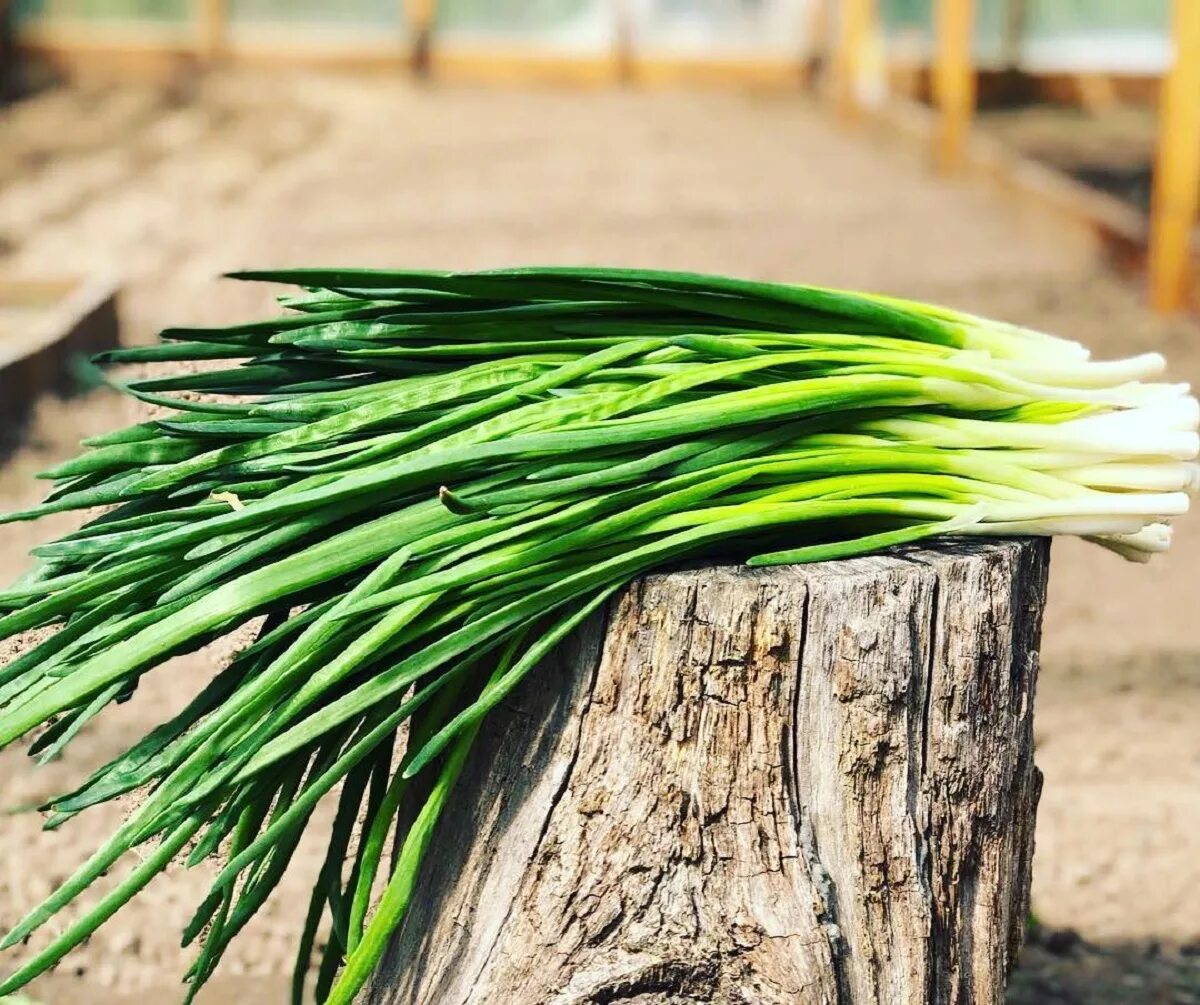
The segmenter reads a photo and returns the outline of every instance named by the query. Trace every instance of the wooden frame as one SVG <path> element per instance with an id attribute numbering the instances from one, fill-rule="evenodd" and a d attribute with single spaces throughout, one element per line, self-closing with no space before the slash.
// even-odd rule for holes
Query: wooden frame
<path id="1" fill-rule="evenodd" d="M 803 57 L 718 55 L 712 57 L 638 53 L 620 18 L 612 48 L 573 54 L 531 44 L 501 45 L 440 40 L 434 45 L 438 0 L 397 0 L 405 36 L 381 39 L 379 34 L 329 42 L 299 31 L 254 39 L 253 33 L 235 29 L 229 18 L 229 0 L 191 0 L 191 21 L 180 30 L 155 26 L 104 26 L 82 23 L 33 24 L 24 30 L 20 47 L 66 72 L 114 71 L 140 77 L 169 76 L 183 66 L 226 60 L 255 64 L 289 65 L 338 70 L 394 71 L 407 63 L 417 76 L 432 76 L 457 81 L 504 85 L 545 84 L 592 87 L 622 83 L 645 85 L 709 84 L 783 90 L 800 88 L 808 77 L 809 59 Z"/>
<path id="2" fill-rule="evenodd" d="M 696 56 L 636 55 L 630 61 L 629 81 L 642 86 L 711 85 L 742 86 L 775 90 L 799 89 L 805 81 L 805 65 L 803 60 L 772 56 L 753 58 L 733 56 L 700 57 Z"/>
<path id="3" fill-rule="evenodd" d="M 1158 128 L 1159 140 L 1151 214 L 1151 232 L 1149 262 L 1149 292 L 1152 307 L 1161 312 L 1174 312 L 1184 306 L 1188 296 L 1193 253 L 1193 234 L 1200 197 L 1200 8 L 1194 0 L 1174 0 L 1172 29 L 1175 48 L 1173 64 L 1162 84 L 1162 97 Z"/>
<path id="4" fill-rule="evenodd" d="M 231 33 L 220 46 L 221 59 L 255 65 L 277 65 L 352 72 L 395 72 L 408 65 L 419 73 L 452 81 L 502 85 L 549 84 L 589 88 L 626 82 L 649 86 L 700 85 L 743 86 L 757 89 L 798 90 L 806 78 L 806 61 L 782 58 L 635 56 L 622 58 L 617 50 L 575 54 L 531 46 L 495 47 L 464 43 L 447 43 L 431 47 L 423 57 L 416 44 L 368 43 L 316 44 L 292 37 L 281 41 L 246 39 Z M 21 51 L 38 56 L 65 73 L 114 73 L 135 78 L 168 77 L 182 66 L 197 66 L 208 58 L 195 41 L 108 32 L 97 34 L 65 25 L 48 26 L 27 32 L 21 42 Z"/>
<path id="5" fill-rule="evenodd" d="M 843 122 L 854 122 L 862 113 L 861 90 L 869 43 L 875 27 L 875 0 L 844 0 L 837 6 L 832 63 L 832 90 L 836 113 Z"/>
<path id="6" fill-rule="evenodd" d="M 816 69 L 829 65 L 835 102 L 845 119 L 857 117 L 857 90 L 848 67 L 862 64 L 869 42 L 871 29 L 870 0 L 860 9 L 869 13 L 851 39 L 832 22 L 838 4 L 814 2 L 810 51 L 794 56 L 679 55 L 639 52 L 618 18 L 614 50 L 576 55 L 529 45 L 510 47 L 434 40 L 435 0 L 397 0 L 408 24 L 429 24 L 428 52 L 423 52 L 420 38 L 374 34 L 328 42 L 302 30 L 250 38 L 245 30 L 234 31 L 228 20 L 228 0 L 193 0 L 194 20 L 180 28 L 113 26 L 63 22 L 35 23 L 23 29 L 20 47 L 65 72 L 100 72 L 138 77 L 168 76 L 182 67 L 225 58 L 257 65 L 295 66 L 353 72 L 393 72 L 406 66 L 445 74 L 456 80 L 501 84 L 544 83 L 591 87 L 604 84 L 744 86 L 784 91 L 811 86 Z M 1109 75 L 1098 81 L 1070 73 L 1037 73 L 981 67 L 974 70 L 975 90 L 981 103 L 1031 99 L 1074 104 L 1093 99 L 1098 87 L 1120 102 L 1150 104 L 1157 100 L 1160 79 L 1146 74 Z M 891 53 L 883 70 L 886 91 L 922 101 L 933 101 L 934 62 L 923 55 Z M 824 50 L 827 35 L 834 41 L 828 53 Z"/>
<path id="7" fill-rule="evenodd" d="M 617 84 L 621 80 L 622 68 L 617 51 L 599 51 L 576 54 L 561 53 L 552 49 L 521 45 L 492 47 L 476 43 L 442 43 L 429 47 L 427 73 L 438 80 L 506 86 L 535 85 L 559 85 L 589 89 Z M 414 49 L 414 69 L 421 72 L 416 62 Z"/>
<path id="8" fill-rule="evenodd" d="M 437 13 L 437 0 L 402 0 L 401 6 L 403 23 L 407 25 L 410 38 L 410 64 L 415 76 L 424 77 L 429 75 L 431 68 L 432 42 Z"/>
<path id="9" fill-rule="evenodd" d="M 24 28 L 18 41 L 20 53 L 43 61 L 60 73 L 116 75 L 134 79 L 170 79 L 182 66 L 195 66 L 201 57 L 194 40 L 176 32 L 156 31 L 97 31 L 64 23 L 60 25 L 35 25 Z"/>
<path id="10" fill-rule="evenodd" d="M 975 99 L 972 42 L 974 15 L 974 0 L 934 0 L 936 48 L 933 70 L 933 91 L 939 114 L 934 147 L 934 166 L 941 173 L 954 173 L 962 167 Z"/>
<path id="11" fill-rule="evenodd" d="M 811 78 L 814 64 L 828 62 L 820 50 L 789 59 L 777 56 L 747 57 L 642 55 L 618 41 L 617 52 L 578 56 L 532 47 L 497 48 L 443 43 L 430 57 L 431 66 L 441 56 L 443 70 L 477 81 L 506 83 L 551 81 L 592 86 L 603 78 L 616 82 L 679 84 L 706 83 L 770 87 L 788 91 Z M 127 28 L 96 30 L 93 26 L 63 23 L 36 25 L 23 29 L 20 49 L 65 70 L 100 70 L 138 77 L 166 73 L 184 64 L 193 65 L 205 59 L 198 31 L 141 31 Z M 306 41 L 297 35 L 271 41 L 225 33 L 221 57 L 252 64 L 290 66 L 372 73 L 403 69 L 410 47 L 393 39 L 363 38 L 331 45 Z M 975 70 L 977 98 L 982 105 L 1024 100 L 1074 104 L 1084 101 L 1078 73 L 1037 73 L 981 67 Z M 885 71 L 888 92 L 921 101 L 932 101 L 932 66 L 923 59 L 889 58 Z M 1105 85 L 1120 103 L 1154 104 L 1158 99 L 1162 79 L 1148 74 L 1123 74 L 1106 76 Z M 622 60 L 631 70 L 623 74 L 619 68 Z"/>
<path id="12" fill-rule="evenodd" d="M 1017 69 L 999 69 L 992 67 L 976 67 L 974 72 L 977 107 L 1008 106 L 1026 103 L 1046 103 L 1085 107 L 1094 100 L 1098 77 L 1066 72 L 1033 72 Z M 891 57 L 887 65 L 888 93 L 930 104 L 933 100 L 933 67 L 929 61 L 909 57 Z M 1104 74 L 1100 86 L 1116 104 L 1152 106 L 1158 103 L 1161 77 L 1145 73 Z"/>
<path id="13" fill-rule="evenodd" d="M 972 133 L 964 145 L 961 169 L 965 175 L 986 181 L 1035 212 L 1052 214 L 1084 238 L 1095 242 L 1113 267 L 1130 278 L 1140 278 L 1145 272 L 1149 246 L 1148 220 L 1138 209 L 1114 195 L 1096 189 L 1051 166 L 1024 156 L 993 137 L 982 133 Z M 872 123 L 926 149 L 932 145 L 938 129 L 936 110 L 914 101 L 896 99 L 870 116 Z M 1200 265 L 1188 266 L 1192 273 L 1200 272 Z"/>
<path id="14" fill-rule="evenodd" d="M 19 322 L 16 332 L 9 333 L 0 327 L 0 421 L 7 425 L 20 421 L 40 394 L 50 391 L 65 393 L 74 388 L 69 365 L 72 355 L 86 355 L 116 346 L 120 340 L 117 307 L 118 285 L 110 279 L 34 278 L 0 277 L 0 326 L 7 310 L 30 314 L 27 327 Z"/>
<path id="15" fill-rule="evenodd" d="M 224 55 L 228 41 L 228 0 L 193 0 L 196 6 L 194 18 L 197 29 L 197 48 L 206 60 L 217 60 Z"/>
<path id="16" fill-rule="evenodd" d="M 112 31 L 95 32 L 82 26 L 44 25 L 27 31 L 21 41 L 21 50 L 44 59 L 64 72 L 96 73 L 109 72 L 141 78 L 168 77 L 182 66 L 195 66 L 214 58 L 255 65 L 276 65 L 351 72 L 395 72 L 409 65 L 416 73 L 450 81 L 509 86 L 544 84 L 588 88 L 626 83 L 642 86 L 710 85 L 781 91 L 800 89 L 806 80 L 807 64 L 804 58 L 728 56 L 702 57 L 623 53 L 620 46 L 576 54 L 530 45 L 497 46 L 453 41 L 422 48 L 418 38 L 405 45 L 392 40 L 357 38 L 330 43 L 306 40 L 297 33 L 274 39 L 232 32 L 220 36 L 211 26 L 205 33 L 181 38 L 177 34 Z"/>

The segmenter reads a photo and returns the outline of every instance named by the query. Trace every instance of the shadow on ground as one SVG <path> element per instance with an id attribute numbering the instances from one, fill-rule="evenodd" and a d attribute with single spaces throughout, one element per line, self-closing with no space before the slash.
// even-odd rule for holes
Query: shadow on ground
<path id="1" fill-rule="evenodd" d="M 1168 947 L 1154 940 L 1100 944 L 1084 940 L 1071 929 L 1033 928 L 1010 981 L 1007 999 L 1009 1005 L 1192 1005 L 1200 1005 L 1200 942 Z"/>

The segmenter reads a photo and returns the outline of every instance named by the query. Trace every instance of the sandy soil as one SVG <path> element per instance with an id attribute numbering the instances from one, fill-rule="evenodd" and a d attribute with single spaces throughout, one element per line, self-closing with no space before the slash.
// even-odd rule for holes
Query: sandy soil
<path id="1" fill-rule="evenodd" d="M 689 94 L 483 92 L 302 76 L 229 75 L 181 82 L 166 92 L 114 88 L 46 94 L 0 116 L 0 268 L 19 272 L 118 271 L 127 282 L 124 313 L 128 338 L 143 341 L 168 322 L 227 322 L 268 306 L 267 292 L 212 280 L 222 270 L 254 264 L 401 264 L 479 267 L 521 262 L 597 262 L 695 268 L 886 290 L 993 314 L 1084 339 L 1106 356 L 1156 347 L 1170 356 L 1179 379 L 1200 379 L 1200 327 L 1150 319 L 1134 291 L 1105 276 L 1090 246 L 1052 222 L 983 188 L 931 179 L 919 153 L 870 133 L 846 134 L 800 98 Z M 1200 632 L 1195 619 L 1200 519 L 1180 526 L 1175 553 L 1149 567 L 1135 567 L 1075 541 L 1056 544 L 1038 712 L 1038 757 L 1047 779 L 1039 821 L 1034 904 L 1044 929 L 1014 983 L 1014 1002 L 1200 1002 L 1200 972 L 1187 949 L 1200 941 L 1200 806 Z M 0 755 L 0 883 L 0 929 L 6 926 L 84 856 L 115 813 L 53 835 L 41 835 L 35 815 L 17 812 L 116 751 L 130 734 L 157 722 L 210 672 L 220 653 L 182 659 L 149 680 L 137 700 L 83 735 L 61 761 L 35 772 L 16 751 Z M 179 871 L 167 877 L 76 953 L 65 970 L 34 990 L 45 1004 L 175 1000 L 167 988 L 186 965 L 175 938 L 207 877 Z M 129 420 L 130 405 L 95 392 L 69 402 L 45 401 L 0 471 L 0 509 L 16 508 L 39 496 L 31 474 L 73 451 L 79 437 Z M 211 1001 L 276 1001 L 316 850 L 309 848 L 281 894 L 230 954 L 228 988 L 215 988 Z M 70 523 L 0 527 L 0 574 L 9 579 L 22 568 L 27 548 Z"/>

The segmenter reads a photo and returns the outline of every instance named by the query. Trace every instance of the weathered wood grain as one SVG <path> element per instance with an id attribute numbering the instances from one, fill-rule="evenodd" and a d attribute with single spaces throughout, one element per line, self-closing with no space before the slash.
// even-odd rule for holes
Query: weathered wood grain
<path id="1" fill-rule="evenodd" d="M 775 1003 L 999 1003 L 1025 918 L 1039 776 L 1032 762 L 1032 707 L 1049 549 L 1041 541 L 954 544 L 838 563 L 764 570 L 712 567 L 656 574 L 634 583 L 550 661 L 488 726 L 437 838 L 422 881 L 425 894 L 405 921 L 367 999 L 377 1005 Z"/>

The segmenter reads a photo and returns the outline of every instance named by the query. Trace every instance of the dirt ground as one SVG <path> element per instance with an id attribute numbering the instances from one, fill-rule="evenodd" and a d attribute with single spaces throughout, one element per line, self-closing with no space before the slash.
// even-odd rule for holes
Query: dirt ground
<path id="1" fill-rule="evenodd" d="M 181 81 L 169 89 L 95 87 L 49 92 L 0 113 L 0 270 L 16 273 L 111 272 L 123 277 L 126 338 L 142 342 L 167 323 L 227 322 L 268 307 L 269 293 L 212 279 L 223 270 L 253 265 L 313 264 L 495 266 L 520 262 L 645 264 L 878 289 L 943 302 L 1078 337 L 1108 356 L 1155 348 L 1168 354 L 1177 380 L 1200 380 L 1200 324 L 1154 320 L 1140 307 L 1138 291 L 1107 277 L 1089 242 L 1063 225 L 977 185 L 934 180 L 919 152 L 888 136 L 837 131 L 822 110 L 797 97 L 691 93 L 479 91 L 300 75 L 228 74 Z M 1033 906 L 1041 924 L 1014 980 L 1013 1003 L 1200 1003 L 1200 685 L 1200 634 L 1196 614 L 1200 518 L 1179 526 L 1175 552 L 1147 567 L 1131 566 L 1093 547 L 1070 541 L 1056 544 L 1037 715 L 1038 760 L 1047 777 L 1038 825 Z M 129 736 L 156 723 L 211 670 L 220 653 L 186 658 L 150 678 L 136 700 L 81 736 L 62 761 L 34 771 L 16 750 L 0 754 L 0 924 L 4 929 L 76 864 L 116 816 L 98 811 L 90 824 L 43 836 L 36 815 L 20 812 L 117 751 Z M 150 889 L 33 992 L 44 1005 L 175 1001 L 173 983 L 186 966 L 175 936 L 207 884 L 206 876 L 178 870 Z M 46 400 L 25 429 L 4 431 L 13 448 L 0 470 L 0 509 L 18 508 L 39 497 L 32 474 L 74 451 L 78 438 L 130 420 L 131 406 L 102 392 L 66 401 Z M 279 1002 L 315 852 L 302 853 L 284 889 L 230 953 L 226 982 L 201 1002 Z M 28 548 L 71 522 L 0 527 L 0 579 L 16 576 Z"/>

